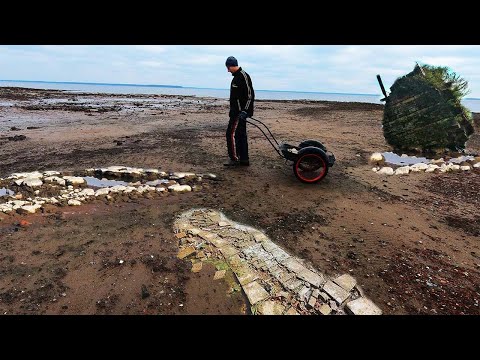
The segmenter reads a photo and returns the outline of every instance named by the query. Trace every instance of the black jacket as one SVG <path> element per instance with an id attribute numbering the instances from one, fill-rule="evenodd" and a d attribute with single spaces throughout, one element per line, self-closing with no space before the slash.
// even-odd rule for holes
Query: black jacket
<path id="1" fill-rule="evenodd" d="M 230 89 L 230 117 L 236 116 L 242 111 L 246 111 L 249 116 L 253 116 L 254 105 L 254 101 L 255 95 L 250 76 L 240 67 L 236 72 L 232 74 L 233 76 Z"/>

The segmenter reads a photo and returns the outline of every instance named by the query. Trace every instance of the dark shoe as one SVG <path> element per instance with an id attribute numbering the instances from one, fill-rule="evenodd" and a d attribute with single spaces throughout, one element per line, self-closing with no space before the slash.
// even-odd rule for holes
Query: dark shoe
<path id="1" fill-rule="evenodd" d="M 241 163 L 239 161 L 235 161 L 230 159 L 230 160 L 223 164 L 225 166 L 237 166 Z"/>
<path id="2" fill-rule="evenodd" d="M 250 165 L 249 160 L 240 160 L 239 163 L 239 165 L 244 166 L 248 166 Z"/>

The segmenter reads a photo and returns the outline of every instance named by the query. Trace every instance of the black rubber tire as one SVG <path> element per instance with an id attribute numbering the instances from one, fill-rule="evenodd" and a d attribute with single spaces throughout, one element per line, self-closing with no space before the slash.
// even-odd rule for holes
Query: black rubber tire
<path id="1" fill-rule="evenodd" d="M 310 184 L 317 183 L 323 179 L 327 175 L 328 171 L 328 158 L 325 152 L 320 148 L 312 146 L 308 146 L 301 149 L 298 153 L 297 158 L 293 165 L 293 171 L 298 180 L 304 183 L 308 183 Z M 321 161 L 323 169 L 318 175 L 312 178 L 307 178 L 300 173 L 302 161 L 305 161 L 306 158 L 316 159 Z"/>
<path id="2" fill-rule="evenodd" d="M 325 152 L 327 151 L 326 147 L 323 144 L 316 140 L 306 140 L 302 142 L 301 142 L 298 147 L 301 148 L 309 147 L 311 146 L 316 147 L 321 149 Z"/>

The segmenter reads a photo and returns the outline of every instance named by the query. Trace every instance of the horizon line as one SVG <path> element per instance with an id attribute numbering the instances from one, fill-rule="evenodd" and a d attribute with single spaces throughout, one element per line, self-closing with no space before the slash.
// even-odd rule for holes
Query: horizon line
<path id="1" fill-rule="evenodd" d="M 64 81 L 56 81 L 34 80 L 18 80 L 0 79 L 0 81 L 7 82 L 15 82 L 38 83 L 72 84 L 91 85 L 102 85 L 121 86 L 144 87 L 164 87 L 171 88 L 194 89 L 221 90 L 228 90 L 230 89 L 220 88 L 199 87 L 189 86 L 173 85 L 165 84 L 145 84 L 123 83 L 110 83 L 88 82 Z M 383 96 L 380 94 L 359 93 L 337 92 L 311 91 L 289 90 L 276 90 L 262 89 L 258 89 L 254 91 L 271 92 L 285 92 L 302 93 L 323 94 L 346 95 L 380 96 Z M 462 100 L 480 100 L 480 98 L 471 97 L 467 97 Z"/>
<path id="2" fill-rule="evenodd" d="M 168 87 L 172 88 L 193 89 L 221 90 L 228 90 L 230 89 L 222 88 L 198 87 L 190 86 L 171 85 L 155 84 L 144 84 L 122 83 L 110 83 L 88 82 L 66 81 L 56 81 L 34 80 L 22 80 L 4 79 L 0 79 L 0 81 L 7 82 L 15 82 L 38 83 L 44 83 L 67 84 L 96 85 L 126 86 L 145 87 Z M 312 91 L 288 90 L 276 90 L 262 89 L 258 89 L 254 91 L 271 92 L 286 92 L 303 93 L 326 94 L 349 95 L 379 96 L 382 96 L 379 94 L 358 93 L 336 92 Z"/>

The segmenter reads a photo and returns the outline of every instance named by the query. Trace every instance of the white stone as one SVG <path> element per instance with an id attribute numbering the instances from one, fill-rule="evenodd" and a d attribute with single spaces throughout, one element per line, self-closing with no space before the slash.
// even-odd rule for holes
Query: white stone
<path id="1" fill-rule="evenodd" d="M 460 170 L 464 171 L 468 171 L 472 169 L 471 168 L 470 166 L 460 166 Z"/>
<path id="2" fill-rule="evenodd" d="M 69 200 L 68 201 L 68 205 L 71 206 L 79 206 L 83 204 L 78 200 L 71 199 Z"/>
<path id="3" fill-rule="evenodd" d="M 145 173 L 151 173 L 158 174 L 159 172 L 159 170 L 157 169 L 145 169 L 145 171 L 144 169 Z"/>
<path id="4" fill-rule="evenodd" d="M 81 177 L 69 176 L 64 176 L 63 178 L 67 183 L 68 184 L 72 185 L 79 184 L 83 184 L 85 183 L 85 179 Z"/>
<path id="5" fill-rule="evenodd" d="M 260 301 L 264 300 L 269 297 L 269 295 L 267 291 L 256 281 L 253 281 L 243 286 L 243 289 L 251 305 L 253 305 Z"/>
<path id="6" fill-rule="evenodd" d="M 377 167 L 373 167 L 375 168 L 372 168 L 373 173 L 374 172 L 378 172 L 379 168 Z"/>
<path id="7" fill-rule="evenodd" d="M 167 191 L 167 189 L 163 187 L 157 187 L 156 190 L 158 192 L 163 192 Z"/>
<path id="8" fill-rule="evenodd" d="M 52 204 L 57 204 L 59 201 L 54 197 L 50 197 L 52 198 L 48 199 L 48 202 Z"/>
<path id="9" fill-rule="evenodd" d="M 18 179 L 13 182 L 18 186 L 21 186 L 24 180 L 24 178 L 20 178 L 22 179 Z"/>
<path id="10" fill-rule="evenodd" d="M 182 185 L 176 184 L 168 187 L 168 190 L 178 192 L 189 192 L 191 191 L 191 187 L 188 185 Z"/>
<path id="11" fill-rule="evenodd" d="M 116 185 L 110 188 L 111 193 L 112 192 L 121 192 L 125 191 L 127 187 L 123 185 Z"/>
<path id="12" fill-rule="evenodd" d="M 41 205 L 45 204 L 46 201 L 44 200 L 34 200 L 34 205 Z"/>
<path id="13" fill-rule="evenodd" d="M 431 160 L 430 163 L 433 164 L 442 164 L 446 161 L 442 158 L 441 158 L 437 160 Z"/>
<path id="14" fill-rule="evenodd" d="M 107 195 L 110 191 L 110 189 L 108 188 L 101 188 L 95 191 L 95 196 Z"/>
<path id="15" fill-rule="evenodd" d="M 338 304 L 342 304 L 350 295 L 349 292 L 346 291 L 341 287 L 329 280 L 325 284 L 323 288 L 323 292 L 324 291 L 335 300 Z"/>
<path id="16" fill-rule="evenodd" d="M 188 178 L 195 177 L 196 175 L 195 173 L 185 172 L 173 172 L 171 178 L 176 179 Z"/>
<path id="17" fill-rule="evenodd" d="M 162 177 L 163 178 L 167 177 L 168 175 L 167 173 L 163 171 L 159 171 L 158 175 Z"/>
<path id="18" fill-rule="evenodd" d="M 378 152 L 376 152 L 372 154 L 369 159 L 369 163 L 372 165 L 378 165 L 382 166 L 385 162 L 385 158 L 384 155 Z"/>
<path id="19" fill-rule="evenodd" d="M 60 172 L 56 171 L 45 171 L 42 176 L 49 177 L 60 175 Z"/>
<path id="20" fill-rule="evenodd" d="M 356 281 L 353 277 L 347 274 L 343 274 L 345 275 L 342 275 L 333 280 L 334 282 L 345 290 L 349 292 L 354 288 L 357 282 Z"/>
<path id="21" fill-rule="evenodd" d="M 25 205 L 21 207 L 19 207 L 16 211 L 20 214 L 32 214 L 36 212 L 40 207 L 41 209 L 41 205 Z"/>
<path id="22" fill-rule="evenodd" d="M 476 163 L 472 166 L 475 168 L 480 168 L 480 162 Z"/>
<path id="23" fill-rule="evenodd" d="M 79 194 L 81 196 L 94 196 L 95 194 L 95 190 L 90 188 L 85 188 L 87 189 L 83 189 Z"/>
<path id="24" fill-rule="evenodd" d="M 13 200 L 8 203 L 10 204 L 14 207 L 22 207 L 20 206 L 31 204 L 27 201 L 19 200 Z"/>
<path id="25" fill-rule="evenodd" d="M 400 167 L 395 170 L 395 175 L 408 175 L 410 170 L 410 167 L 408 166 L 402 166 L 404 167 Z"/>
<path id="26" fill-rule="evenodd" d="M 426 171 L 424 170 L 428 169 L 429 165 L 424 163 L 417 163 L 410 166 L 410 170 L 413 171 L 417 172 L 420 171 Z"/>
<path id="27" fill-rule="evenodd" d="M 12 179 L 29 178 L 42 178 L 43 176 L 43 174 L 37 171 L 33 171 L 35 172 L 27 172 L 19 173 L 15 173 L 9 176 L 8 179 Z"/>
<path id="28" fill-rule="evenodd" d="M 146 185 L 153 186 L 162 185 L 169 182 L 169 180 L 163 179 L 156 179 L 158 180 L 150 181 L 146 182 Z"/>
<path id="29" fill-rule="evenodd" d="M 132 186 L 127 186 L 125 190 L 124 189 L 123 193 L 131 193 L 132 191 L 136 191 L 136 188 Z"/>
<path id="30" fill-rule="evenodd" d="M 267 300 L 258 305 L 258 312 L 263 315 L 282 315 L 285 309 L 285 306 L 278 302 L 270 300 Z"/>
<path id="31" fill-rule="evenodd" d="M 454 171 L 459 171 L 460 169 L 460 165 L 456 164 L 450 164 L 450 166 L 453 172 Z"/>
<path id="32" fill-rule="evenodd" d="M 13 206 L 8 204 L 0 204 L 0 211 L 5 212 L 3 213 L 7 213 L 13 211 Z"/>
<path id="33" fill-rule="evenodd" d="M 371 301 L 368 299 L 361 297 L 357 299 L 352 301 L 351 301 L 346 304 L 346 310 L 351 313 L 355 315 L 382 315 L 382 310 Z"/>
<path id="34" fill-rule="evenodd" d="M 43 183 L 39 178 L 25 178 L 22 184 L 23 186 L 27 186 L 32 188 L 34 187 L 38 187 L 44 184 Z"/>
<path id="35" fill-rule="evenodd" d="M 54 182 L 62 186 L 66 186 L 66 181 L 63 179 L 59 177 L 55 176 L 52 176 L 44 178 L 44 181 L 49 183 L 53 183 Z"/>
<path id="36" fill-rule="evenodd" d="M 427 166 L 429 167 L 424 171 L 427 173 L 433 172 L 437 169 L 439 169 L 439 166 L 435 164 L 431 164 Z"/>
<path id="37" fill-rule="evenodd" d="M 394 172 L 393 168 L 389 167 L 383 167 L 376 173 L 384 175 L 394 175 Z"/>

